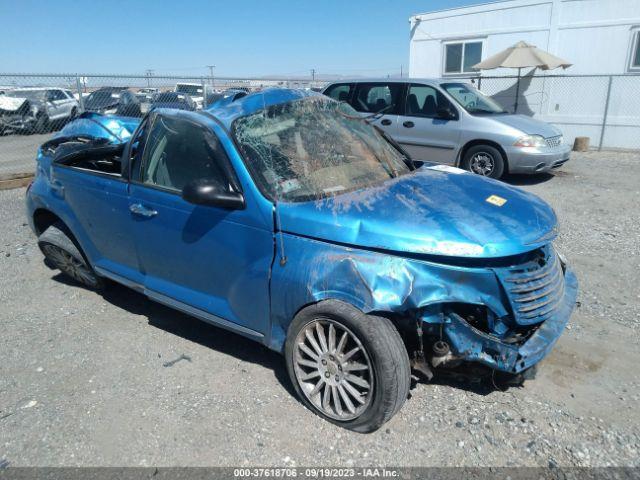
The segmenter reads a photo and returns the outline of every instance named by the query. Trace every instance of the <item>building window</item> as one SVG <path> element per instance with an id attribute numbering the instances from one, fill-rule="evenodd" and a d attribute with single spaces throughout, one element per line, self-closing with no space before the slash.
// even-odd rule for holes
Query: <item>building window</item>
<path id="1" fill-rule="evenodd" d="M 640 31 L 635 31 L 632 46 L 630 66 L 630 69 L 637 70 L 635 69 L 640 69 Z"/>
<path id="2" fill-rule="evenodd" d="M 445 50 L 444 73 L 449 74 L 468 73 L 473 72 L 472 66 L 480 62 L 482 55 L 482 41 L 474 41 L 472 42 L 458 42 L 445 44 Z"/>

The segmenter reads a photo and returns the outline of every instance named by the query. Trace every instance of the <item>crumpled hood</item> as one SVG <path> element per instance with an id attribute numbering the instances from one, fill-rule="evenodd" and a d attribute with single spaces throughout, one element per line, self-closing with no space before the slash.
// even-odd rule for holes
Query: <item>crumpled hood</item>
<path id="1" fill-rule="evenodd" d="M 432 166 L 424 167 L 413 173 L 389 180 L 376 187 L 352 192 L 321 200 L 297 203 L 279 203 L 277 208 L 282 231 L 355 247 L 427 255 L 484 258 L 494 258 L 519 254 L 546 244 L 556 236 L 556 216 L 550 206 L 536 196 L 498 181 L 487 179 L 451 167 Z"/>
<path id="2" fill-rule="evenodd" d="M 504 114 L 506 115 L 498 115 L 487 117 L 498 123 L 512 127 L 530 135 L 540 135 L 546 138 L 557 136 L 563 133 L 556 127 L 548 123 L 523 115 Z"/>

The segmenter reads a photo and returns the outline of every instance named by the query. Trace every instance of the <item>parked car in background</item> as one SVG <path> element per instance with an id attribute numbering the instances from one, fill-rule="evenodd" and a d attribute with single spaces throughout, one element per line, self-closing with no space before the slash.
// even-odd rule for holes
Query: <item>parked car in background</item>
<path id="1" fill-rule="evenodd" d="M 138 90 L 135 94 L 138 99 L 141 103 L 151 103 L 155 95 L 159 93 L 159 88 L 148 87 L 146 88 L 142 88 Z"/>
<path id="2" fill-rule="evenodd" d="M 174 90 L 175 92 L 180 93 L 188 94 L 193 100 L 196 104 L 197 108 L 199 109 L 203 108 L 203 102 L 204 96 L 203 85 L 195 83 L 177 83 Z"/>
<path id="3" fill-rule="evenodd" d="M 216 93 L 208 94 L 207 96 L 206 109 L 213 109 L 223 107 L 247 95 L 247 91 L 240 89 L 229 89 L 220 93 Z"/>
<path id="4" fill-rule="evenodd" d="M 58 88 L 18 88 L 6 92 L 3 99 L 0 103 L 0 129 L 36 133 L 45 133 L 52 129 L 58 129 L 66 122 L 76 117 L 79 112 L 79 105 L 77 101 L 69 90 Z"/>
<path id="5" fill-rule="evenodd" d="M 246 96 L 222 108 L 201 112 L 154 108 L 143 120 L 84 113 L 38 150 L 36 177 L 26 194 L 27 218 L 49 263 L 88 287 L 101 288 L 105 277 L 135 289 L 154 300 L 240 334 L 284 354 L 290 380 L 305 406 L 337 425 L 364 433 L 378 429 L 401 408 L 409 393 L 411 366 L 428 380 L 441 369 L 456 368 L 456 372 L 485 370 L 487 375 L 520 377 L 547 355 L 563 331 L 574 308 L 578 280 L 552 243 L 557 234 L 557 219 L 551 207 L 534 194 L 448 166 L 412 162 L 397 144 L 364 120 L 350 107 L 311 91 L 274 89 Z"/>
<path id="6" fill-rule="evenodd" d="M 371 121 L 398 142 L 414 159 L 442 163 L 457 166 L 477 174 L 499 179 L 504 173 L 534 173 L 547 172 L 564 164 L 570 158 L 570 146 L 564 142 L 562 133 L 557 127 L 530 117 L 508 113 L 497 103 L 469 84 L 451 79 L 436 80 L 420 79 L 338 81 L 326 87 L 323 93 L 337 100 L 346 102 L 359 112 L 373 116 Z"/>
<path id="7" fill-rule="evenodd" d="M 134 94 L 125 87 L 103 87 L 93 92 L 83 99 L 85 110 L 107 114 L 111 114 L 123 116 L 136 117 L 142 116 L 140 102 Z"/>
<path id="8" fill-rule="evenodd" d="M 169 108 L 192 111 L 196 110 L 196 104 L 188 94 L 173 92 L 163 92 L 154 96 L 151 104 L 151 108 Z"/>

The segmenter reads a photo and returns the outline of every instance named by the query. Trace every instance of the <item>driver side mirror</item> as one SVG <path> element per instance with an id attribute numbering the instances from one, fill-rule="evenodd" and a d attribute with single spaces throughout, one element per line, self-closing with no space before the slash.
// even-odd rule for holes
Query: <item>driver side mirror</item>
<path id="1" fill-rule="evenodd" d="M 193 180 L 183 187 L 182 194 L 182 198 L 188 202 L 197 205 L 213 206 L 229 210 L 237 210 L 244 209 L 245 205 L 244 196 L 240 193 L 229 191 L 223 188 L 217 180 L 210 178 L 202 178 Z"/>
<path id="2" fill-rule="evenodd" d="M 439 107 L 436 112 L 437 116 L 439 119 L 448 120 L 453 120 L 457 119 L 457 115 L 456 114 L 453 110 L 448 107 Z"/>

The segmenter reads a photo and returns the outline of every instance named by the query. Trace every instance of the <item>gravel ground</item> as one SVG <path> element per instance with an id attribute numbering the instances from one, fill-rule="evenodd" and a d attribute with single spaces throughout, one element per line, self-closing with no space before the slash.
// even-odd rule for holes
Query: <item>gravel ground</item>
<path id="1" fill-rule="evenodd" d="M 10 173 L 29 173 L 35 171 L 35 154 L 37 147 L 49 139 L 53 134 L 35 134 L 31 135 L 21 134 L 7 134 L 5 135 L 0 135 L 0 175 Z"/>
<path id="2" fill-rule="evenodd" d="M 282 357 L 254 343 L 154 303 L 123 287 L 114 286 L 103 296 L 74 285 L 45 267 L 23 214 L 23 190 L 0 192 L 0 291 L 2 335 L 0 341 L 0 460 L 15 466 L 105 466 L 109 465 L 210 466 L 214 465 L 499 466 L 640 466 L 638 343 L 640 328 L 640 228 L 640 154 L 594 153 L 577 155 L 554 176 L 515 178 L 508 180 L 542 196 L 556 208 L 563 230 L 558 242 L 581 281 L 580 305 L 553 353 L 541 364 L 536 378 L 508 391 L 447 381 L 417 385 L 401 412 L 375 434 L 362 435 L 340 429 L 308 412 L 292 395 Z"/>

